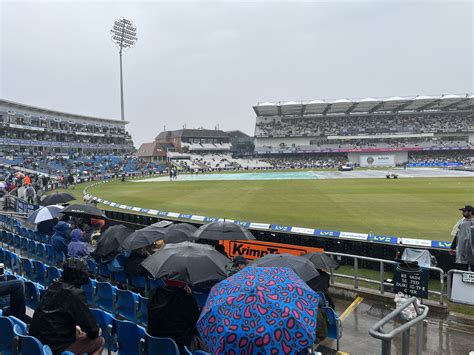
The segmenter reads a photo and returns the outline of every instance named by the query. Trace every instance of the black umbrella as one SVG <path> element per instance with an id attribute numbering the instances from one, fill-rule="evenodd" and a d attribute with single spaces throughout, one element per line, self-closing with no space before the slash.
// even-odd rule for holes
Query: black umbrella
<path id="1" fill-rule="evenodd" d="M 187 283 L 190 285 L 194 285 L 209 281 L 219 281 L 227 278 L 227 271 L 231 264 L 230 260 L 208 245 L 186 242 L 175 244 L 169 244 L 146 259 L 141 264 L 154 278 L 173 277 L 173 279 L 178 279 Z"/>
<path id="2" fill-rule="evenodd" d="M 169 225 L 168 227 L 163 227 L 163 222 L 158 222 L 156 223 L 136 231 L 126 238 L 122 244 L 122 248 L 126 250 L 134 250 L 151 245 L 158 240 L 162 240 L 166 243 L 177 243 L 185 241 L 189 241 L 195 239 L 191 236 L 198 229 L 190 224 L 182 223 Z"/>
<path id="3" fill-rule="evenodd" d="M 312 253 L 309 253 L 302 256 L 302 257 L 311 261 L 314 265 L 316 269 L 335 269 L 339 267 L 339 264 L 327 254 L 320 252 L 316 252 Z"/>
<path id="4" fill-rule="evenodd" d="M 103 212 L 95 206 L 82 204 L 73 204 L 63 209 L 61 213 L 67 215 L 82 217 L 95 217 L 104 219 L 108 219 L 107 218 Z"/>
<path id="5" fill-rule="evenodd" d="M 123 225 L 114 225 L 105 230 L 98 238 L 96 247 L 94 251 L 94 255 L 98 257 L 105 256 L 116 252 L 119 250 L 122 243 L 129 235 L 133 233 L 133 230 Z"/>
<path id="6" fill-rule="evenodd" d="M 76 200 L 76 197 L 69 193 L 63 192 L 61 193 L 57 193 L 50 195 L 46 196 L 41 202 L 41 205 L 46 206 L 50 205 L 63 204 L 73 200 Z"/>
<path id="7" fill-rule="evenodd" d="M 286 253 L 281 254 L 268 254 L 261 258 L 255 260 L 249 264 L 249 267 L 287 267 L 292 269 L 299 277 L 305 281 L 311 280 L 319 275 L 319 274 L 314 265 L 308 260 L 301 257 Z"/>
<path id="8" fill-rule="evenodd" d="M 223 222 L 214 222 L 206 224 L 200 227 L 194 234 L 195 237 L 199 239 L 214 240 L 254 240 L 255 238 L 249 231 L 240 225 L 231 222 L 225 221 Z"/>

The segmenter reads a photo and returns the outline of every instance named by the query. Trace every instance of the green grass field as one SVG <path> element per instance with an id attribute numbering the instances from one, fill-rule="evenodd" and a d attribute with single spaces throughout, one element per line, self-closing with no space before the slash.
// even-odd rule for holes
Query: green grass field
<path id="1" fill-rule="evenodd" d="M 167 211 L 293 226 L 346 231 L 438 240 L 451 240 L 450 233 L 452 226 L 461 216 L 458 209 L 466 204 L 472 204 L 474 195 L 474 181 L 468 178 L 410 178 L 412 179 L 389 180 L 383 179 L 255 181 L 214 181 L 137 183 L 117 181 L 92 187 L 88 190 L 92 195 L 123 204 Z"/>

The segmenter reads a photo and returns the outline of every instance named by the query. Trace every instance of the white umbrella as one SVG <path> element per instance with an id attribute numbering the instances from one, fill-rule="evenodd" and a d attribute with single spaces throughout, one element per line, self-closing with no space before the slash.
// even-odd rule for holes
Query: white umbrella
<path id="1" fill-rule="evenodd" d="M 32 223 L 37 224 L 44 221 L 53 219 L 59 215 L 64 207 L 63 206 L 55 205 L 48 205 L 50 206 L 45 206 L 37 210 L 30 215 L 27 219 L 28 222 Z"/>

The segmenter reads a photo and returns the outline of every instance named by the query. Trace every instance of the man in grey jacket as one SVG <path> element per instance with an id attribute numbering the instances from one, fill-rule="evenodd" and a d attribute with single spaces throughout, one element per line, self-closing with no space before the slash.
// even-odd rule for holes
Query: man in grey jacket
<path id="1" fill-rule="evenodd" d="M 462 211 L 464 218 L 459 224 L 458 229 L 450 250 L 450 254 L 456 256 L 456 269 L 467 270 L 469 269 L 474 270 L 474 236 L 473 232 L 474 226 L 474 207 L 467 205 L 459 210 Z"/>

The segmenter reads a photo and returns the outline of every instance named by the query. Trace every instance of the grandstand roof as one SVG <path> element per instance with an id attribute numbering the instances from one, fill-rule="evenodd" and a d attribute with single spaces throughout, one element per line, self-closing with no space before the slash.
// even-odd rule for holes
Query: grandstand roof
<path id="1" fill-rule="evenodd" d="M 41 116 L 50 116 L 49 118 L 56 119 L 60 117 L 65 119 L 69 119 L 91 120 L 98 121 L 106 123 L 116 123 L 127 124 L 130 122 L 126 121 L 116 120 L 112 119 L 95 117 L 63 112 L 61 111 L 43 108 L 11 101 L 3 99 L 0 99 L 0 108 L 9 110 L 14 111 L 17 113 L 30 113 L 37 114 Z"/>
<path id="2" fill-rule="evenodd" d="M 175 137 L 186 138 L 228 138 L 227 133 L 221 130 L 196 129 L 179 129 L 181 130 L 169 131 L 165 131 L 160 133 L 156 138 L 157 139 L 171 138 Z"/>
<path id="3" fill-rule="evenodd" d="M 474 108 L 474 97 L 471 93 L 464 95 L 444 95 L 432 96 L 420 95 L 413 97 L 368 98 L 360 99 L 317 100 L 307 101 L 267 102 L 259 103 L 253 107 L 257 117 L 264 116 L 293 116 L 343 114 L 350 114 L 392 112 L 407 112 L 431 110 L 466 110 Z"/>

